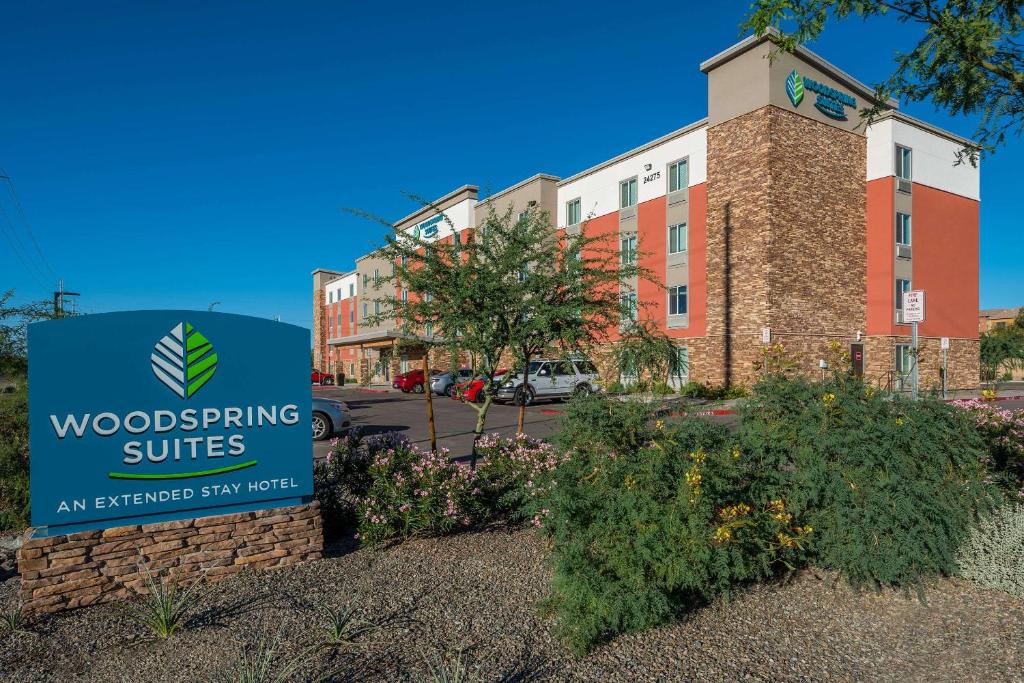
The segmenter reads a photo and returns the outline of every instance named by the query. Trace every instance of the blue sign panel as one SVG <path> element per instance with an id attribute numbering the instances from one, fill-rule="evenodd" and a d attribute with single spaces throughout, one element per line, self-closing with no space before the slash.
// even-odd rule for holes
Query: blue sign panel
<path id="1" fill-rule="evenodd" d="M 140 311 L 81 316 L 29 325 L 29 404 L 32 525 L 54 534 L 307 503 L 312 494 L 311 393 L 308 382 L 309 330 L 268 320 L 229 314 L 191 311 Z"/>

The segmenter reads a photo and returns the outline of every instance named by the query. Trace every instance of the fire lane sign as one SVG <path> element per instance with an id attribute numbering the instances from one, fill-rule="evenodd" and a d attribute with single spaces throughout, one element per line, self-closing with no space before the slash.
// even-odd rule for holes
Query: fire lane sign
<path id="1" fill-rule="evenodd" d="M 907 291 L 903 296 L 903 323 L 925 322 L 925 292 L 922 290 Z"/>

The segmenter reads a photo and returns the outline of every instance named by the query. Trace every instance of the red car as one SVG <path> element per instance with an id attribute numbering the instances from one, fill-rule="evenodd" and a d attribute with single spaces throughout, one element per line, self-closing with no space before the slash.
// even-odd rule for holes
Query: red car
<path id="1" fill-rule="evenodd" d="M 415 369 L 395 376 L 392 382 L 392 387 L 398 389 L 405 393 L 414 393 L 419 394 L 424 392 L 424 374 L 422 369 Z"/>
<path id="2" fill-rule="evenodd" d="M 455 385 L 451 393 L 451 397 L 455 400 L 478 403 L 483 402 L 484 398 L 484 393 L 483 391 L 485 383 L 483 377 L 477 377 L 469 381 L 461 383 Z M 495 381 L 499 382 L 502 376 L 508 372 L 507 370 L 500 370 L 495 373 Z"/>
<path id="3" fill-rule="evenodd" d="M 334 385 L 334 376 L 329 374 L 320 372 L 319 370 L 313 369 L 311 372 L 311 383 L 315 385 Z"/>

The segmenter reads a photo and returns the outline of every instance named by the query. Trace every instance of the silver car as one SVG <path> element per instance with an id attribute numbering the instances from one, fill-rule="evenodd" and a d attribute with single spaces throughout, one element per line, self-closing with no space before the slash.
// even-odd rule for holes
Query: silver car
<path id="1" fill-rule="evenodd" d="M 599 373 L 593 363 L 584 359 L 542 359 L 530 362 L 528 370 L 529 386 L 524 385 L 523 374 L 521 370 L 514 371 L 509 379 L 501 385 L 497 393 L 497 400 L 529 405 L 538 399 L 555 398 L 564 398 L 584 393 L 594 393 L 602 390 Z"/>
<path id="2" fill-rule="evenodd" d="M 336 433 L 343 431 L 351 427 L 351 420 L 348 406 L 344 402 L 325 398 L 313 397 L 312 402 L 312 433 L 314 442 L 328 439 Z"/>
<path id="3" fill-rule="evenodd" d="M 455 385 L 465 382 L 473 377 L 473 371 L 469 368 L 461 368 L 457 370 L 444 372 L 431 376 L 430 388 L 433 393 L 440 396 L 451 396 Z"/>

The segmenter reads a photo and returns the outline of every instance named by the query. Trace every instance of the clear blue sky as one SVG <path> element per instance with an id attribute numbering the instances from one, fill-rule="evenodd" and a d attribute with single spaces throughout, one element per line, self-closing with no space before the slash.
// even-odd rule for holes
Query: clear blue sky
<path id="1" fill-rule="evenodd" d="M 510 11 L 483 2 L 432 9 L 426 3 L 258 2 L 101 2 L 7 2 L 0 27 L 3 73 L 0 100 L 0 165 L 13 177 L 28 219 L 51 266 L 81 298 L 81 311 L 94 312 L 142 308 L 205 308 L 212 301 L 222 301 L 217 310 L 263 316 L 310 326 L 312 268 L 344 269 L 382 239 L 382 228 L 341 212 L 354 206 L 393 220 L 416 208 L 401 191 L 435 197 L 467 182 L 496 191 L 541 170 L 564 177 L 706 115 L 706 81 L 697 64 L 736 41 L 746 2 L 652 4 L 527 2 Z M 1024 234 L 1019 223 L 1021 140 L 1015 139 L 982 165 L 982 307 L 1024 305 Z M 915 30 L 889 21 L 853 21 L 831 27 L 813 49 L 867 83 L 879 81 L 891 71 L 893 50 L 910 48 Z M 48 297 L 54 286 L 50 273 L 31 274 L 0 238 L 0 289 L 16 287 L 19 300 Z M 974 132 L 974 122 L 936 114 L 926 103 L 905 110 L 965 136 Z M 34 263 L 40 261 L 3 187 L 0 199 Z"/>

